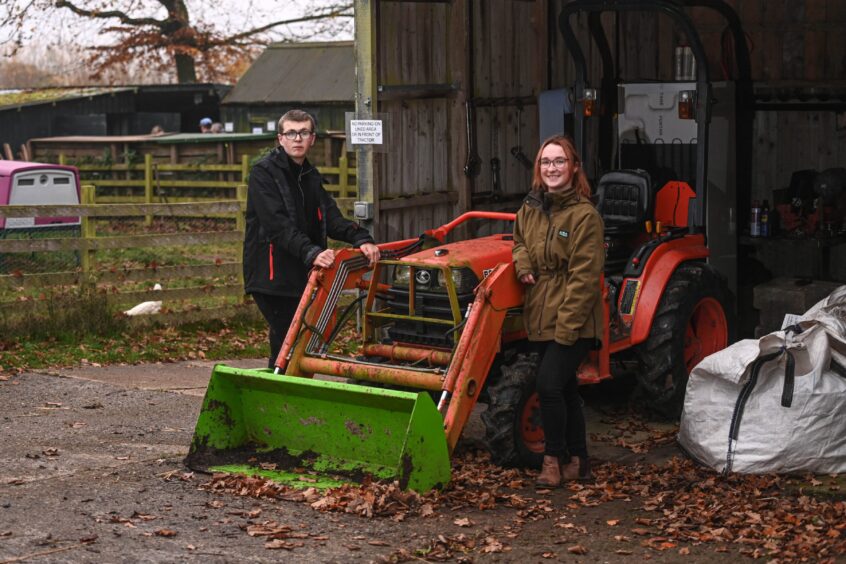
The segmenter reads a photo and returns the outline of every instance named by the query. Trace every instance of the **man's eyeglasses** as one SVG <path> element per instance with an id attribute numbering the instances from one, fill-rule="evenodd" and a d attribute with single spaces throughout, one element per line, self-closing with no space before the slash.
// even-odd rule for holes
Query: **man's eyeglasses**
<path id="1" fill-rule="evenodd" d="M 289 130 L 280 134 L 289 140 L 294 140 L 298 137 L 304 140 L 309 139 L 314 133 L 313 131 L 307 130 L 293 131 L 295 130 Z"/>
<path id="2" fill-rule="evenodd" d="M 553 160 L 545 159 L 541 159 L 539 163 L 541 168 L 548 168 L 553 165 L 558 169 L 563 168 L 566 163 L 570 160 L 566 158 L 557 158 Z"/>

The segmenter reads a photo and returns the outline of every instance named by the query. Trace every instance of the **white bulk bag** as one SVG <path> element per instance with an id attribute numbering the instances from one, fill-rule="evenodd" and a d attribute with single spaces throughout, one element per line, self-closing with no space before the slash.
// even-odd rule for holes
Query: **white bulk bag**
<path id="1" fill-rule="evenodd" d="M 757 340 L 744 340 L 706 358 L 692 370 L 687 387 L 678 440 L 682 448 L 696 461 L 723 472 L 760 473 L 793 473 L 797 472 L 846 473 L 846 286 L 842 286 L 801 316 L 795 325 Z"/>

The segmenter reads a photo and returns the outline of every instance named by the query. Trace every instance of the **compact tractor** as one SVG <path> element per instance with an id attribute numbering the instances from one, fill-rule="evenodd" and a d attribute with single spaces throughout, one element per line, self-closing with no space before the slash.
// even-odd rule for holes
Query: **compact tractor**
<path id="1" fill-rule="evenodd" d="M 538 466 L 543 454 L 544 438 L 534 386 L 536 355 L 526 354 L 526 334 L 522 317 L 523 288 L 515 276 L 510 232 L 448 243 L 449 233 L 469 220 L 513 222 L 514 214 L 472 211 L 417 238 L 380 245 L 383 257 L 372 269 L 358 250 L 341 249 L 332 268 L 313 270 L 273 371 L 215 366 L 186 463 L 197 470 L 257 474 L 285 482 L 315 485 L 313 476 L 303 483 L 303 472 L 320 475 L 318 486 L 365 478 L 398 480 L 401 486 L 421 491 L 445 485 L 450 479 L 450 457 L 477 402 L 488 403 L 482 416 L 492 460 L 504 465 Z M 658 9 L 674 18 L 685 32 L 698 66 L 695 80 L 620 86 L 629 112 L 620 111 L 618 123 L 640 123 L 642 140 L 617 156 L 625 162 L 635 154 L 660 165 L 656 172 L 633 168 L 606 172 L 596 184 L 597 206 L 605 221 L 607 258 L 602 284 L 605 322 L 601 349 L 592 352 L 578 371 L 581 384 L 594 384 L 610 378 L 620 365 L 636 365 L 639 382 L 651 407 L 675 415 L 680 408 L 689 371 L 704 357 L 725 347 L 732 337 L 732 296 L 710 245 L 712 225 L 724 219 L 706 202 L 708 138 L 713 93 L 702 46 L 682 6 L 712 4 L 708 2 L 578 0 L 565 6 L 559 22 L 577 67 L 577 81 L 572 93 L 576 143 L 583 148 L 585 116 L 596 112 L 597 94 L 586 85 L 584 59 L 570 27 L 570 15 L 586 10 L 592 21 L 603 10 Z M 663 84 L 662 99 L 679 121 L 688 121 L 696 139 L 681 138 L 675 154 L 649 137 L 648 127 L 634 114 L 638 97 L 651 98 L 649 87 Z M 362 334 L 355 351 L 348 353 L 338 337 L 357 318 Z M 672 168 L 673 158 L 684 164 L 657 185 L 655 175 Z"/>

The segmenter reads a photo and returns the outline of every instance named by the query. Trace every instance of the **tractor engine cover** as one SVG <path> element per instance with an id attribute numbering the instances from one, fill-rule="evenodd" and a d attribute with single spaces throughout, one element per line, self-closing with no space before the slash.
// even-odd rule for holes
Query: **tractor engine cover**
<path id="1" fill-rule="evenodd" d="M 475 288 L 499 263 L 511 261 L 512 239 L 511 234 L 499 234 L 468 241 L 461 241 L 432 248 L 404 257 L 401 262 L 409 264 L 395 266 L 388 295 L 388 306 L 393 314 L 410 316 L 410 291 L 412 283 L 414 290 L 414 316 L 427 318 L 453 320 L 453 313 L 443 267 L 448 267 L 456 293 L 459 310 L 462 314 L 466 313 L 468 305 L 473 301 Z M 451 348 L 454 342 L 453 329 L 447 325 L 409 319 L 396 321 L 387 331 L 391 341 Z M 412 265 L 415 275 L 411 277 Z"/>

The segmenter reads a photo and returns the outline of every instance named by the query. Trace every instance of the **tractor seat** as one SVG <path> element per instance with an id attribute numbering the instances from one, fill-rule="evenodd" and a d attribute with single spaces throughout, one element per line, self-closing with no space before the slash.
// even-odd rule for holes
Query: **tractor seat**
<path id="1" fill-rule="evenodd" d="M 644 231 L 644 222 L 651 217 L 652 210 L 651 183 L 649 175 L 645 170 L 620 170 L 609 172 L 603 175 L 599 182 L 596 193 L 597 201 L 597 208 L 604 221 L 606 234 L 612 235 L 636 233 Z"/>

